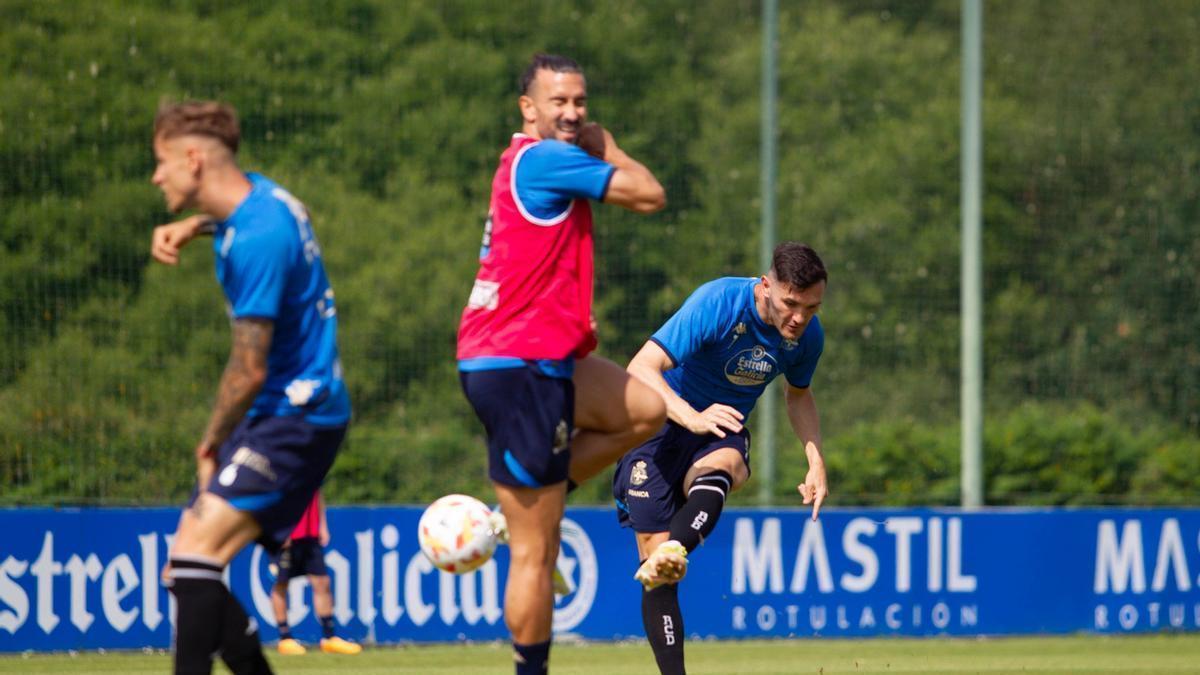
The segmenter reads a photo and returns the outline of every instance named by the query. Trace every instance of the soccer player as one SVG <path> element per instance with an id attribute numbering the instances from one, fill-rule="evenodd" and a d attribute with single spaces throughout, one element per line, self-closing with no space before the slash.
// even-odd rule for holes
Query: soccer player
<path id="1" fill-rule="evenodd" d="M 222 571 L 238 551 L 257 539 L 270 553 L 286 540 L 324 478 L 346 433 L 351 410 L 337 351 L 335 301 L 305 207 L 289 193 L 262 175 L 243 173 L 235 162 L 240 134 L 235 110 L 219 102 L 186 102 L 163 106 L 155 118 L 153 144 L 157 164 L 151 181 L 161 190 L 170 212 L 195 208 L 200 214 L 154 229 L 151 252 L 156 261 L 177 265 L 181 248 L 200 234 L 212 233 L 216 275 L 226 298 L 232 326 L 232 346 L 208 424 L 194 450 L 198 490 L 181 517 L 166 572 L 178 607 L 175 642 L 175 673 L 209 673 L 217 653 L 234 673 L 270 673 L 255 625 L 222 581 Z"/>
<path id="2" fill-rule="evenodd" d="M 314 496 L 284 547 L 272 556 L 272 567 L 276 572 L 276 581 L 270 594 L 279 632 L 278 652 L 285 655 L 303 655 L 308 650 L 292 636 L 288 622 L 288 588 L 291 580 L 307 574 L 312 591 L 314 611 L 323 631 L 319 645 L 322 652 L 351 655 L 361 653 L 362 646 L 336 636 L 331 581 L 324 563 L 323 549 L 331 539 L 326 516 L 324 500 L 319 491 Z"/>
<path id="3" fill-rule="evenodd" d="M 488 434 L 489 474 L 507 522 L 511 560 L 504 601 L 506 623 L 512 633 L 517 675 L 547 673 L 553 605 L 552 574 L 559 548 L 559 522 L 563 514 L 567 486 L 590 478 L 659 428 L 666 415 L 661 396 L 611 362 L 590 354 L 596 343 L 592 313 L 593 256 L 591 199 L 645 213 L 657 211 L 665 205 L 664 190 L 650 171 L 619 148 L 606 128 L 587 122 L 587 90 L 579 64 L 562 56 L 537 54 L 521 77 L 519 105 L 524 125 L 501 156 L 494 180 L 477 276 L 460 324 L 457 355 L 462 387 Z"/>
<path id="4" fill-rule="evenodd" d="M 759 278 L 726 277 L 703 284 L 644 345 L 628 366 L 628 371 L 657 390 L 666 401 L 669 419 L 653 438 L 626 454 L 617 465 L 613 489 L 620 525 L 634 529 L 641 565 L 634 577 L 643 584 L 642 609 L 644 628 L 662 674 L 684 673 L 684 631 L 676 584 L 686 572 L 688 556 L 714 530 L 728 494 L 743 485 L 750 475 L 750 432 L 742 425 L 767 385 L 781 373 L 787 380 L 786 400 L 789 420 L 805 451 L 809 467 L 803 484 L 797 487 L 805 504 L 812 504 L 814 521 L 828 492 L 817 410 L 810 386 L 825 339 L 818 315 L 828 276 L 819 256 L 806 245 L 786 241 L 775 248 L 770 272 Z"/>

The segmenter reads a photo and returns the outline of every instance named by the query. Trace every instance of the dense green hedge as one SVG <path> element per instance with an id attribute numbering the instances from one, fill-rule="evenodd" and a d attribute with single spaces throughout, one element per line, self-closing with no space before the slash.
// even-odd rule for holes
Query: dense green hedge
<path id="1" fill-rule="evenodd" d="M 151 184 L 150 125 L 160 98 L 217 97 L 237 105 L 244 121 L 243 165 L 276 178 L 309 206 L 338 298 L 341 348 L 357 419 L 328 486 L 332 500 L 418 502 L 448 491 L 484 492 L 482 431 L 459 391 L 453 364 L 455 323 L 470 288 L 495 158 L 517 126 L 516 76 L 536 49 L 570 53 L 588 70 L 592 116 L 658 175 L 668 191 L 668 210 L 649 218 L 597 207 L 597 309 L 604 355 L 623 363 L 700 282 L 727 274 L 758 274 L 760 5 L 752 0 L 557 2 L 330 0 L 236 3 L 201 0 L 9 0 L 0 4 L 0 418 L 0 503 L 162 503 L 180 500 L 190 487 L 190 457 L 228 351 L 228 330 L 208 251 L 196 244 L 176 270 L 148 263 L 149 230 L 169 217 Z M 1195 236 L 1200 168 L 1200 5 L 1186 0 L 1148 3 L 989 3 L 985 24 L 985 317 L 988 499 L 995 504 L 1194 500 L 1200 408 L 1200 238 Z M 959 317 L 959 1 L 822 0 L 782 5 L 780 17 L 779 237 L 808 241 L 821 252 L 832 274 L 823 315 L 828 344 L 815 382 L 838 503 L 955 503 L 957 496 Z M 579 500 L 606 501 L 604 484 L 582 489 Z M 781 421 L 784 456 L 796 452 Z"/>

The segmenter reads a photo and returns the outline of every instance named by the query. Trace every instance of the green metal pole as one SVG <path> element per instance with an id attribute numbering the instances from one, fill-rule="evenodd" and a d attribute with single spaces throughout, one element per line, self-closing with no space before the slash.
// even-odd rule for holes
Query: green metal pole
<path id="1" fill-rule="evenodd" d="M 962 317 L 961 382 L 962 454 L 961 458 L 962 506 L 966 508 L 980 508 L 984 502 L 982 472 L 983 404 L 983 301 L 981 197 L 982 185 L 981 85 L 982 81 L 982 13 L 981 0 L 963 0 L 962 11 L 961 174 L 962 249 L 961 290 Z"/>
<path id="2" fill-rule="evenodd" d="M 777 79 L 778 0 L 763 0 L 762 14 L 763 32 L 761 99 L 761 226 L 759 268 L 764 273 L 770 265 L 776 237 L 775 226 L 776 201 Z M 768 384 L 758 403 L 758 430 L 755 447 L 761 458 L 758 501 L 763 505 L 773 504 L 773 490 L 776 480 L 776 432 L 778 408 L 778 388 Z"/>

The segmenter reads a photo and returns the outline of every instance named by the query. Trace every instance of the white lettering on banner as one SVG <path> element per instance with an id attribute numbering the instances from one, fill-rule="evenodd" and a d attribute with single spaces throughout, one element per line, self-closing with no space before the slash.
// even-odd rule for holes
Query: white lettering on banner
<path id="1" fill-rule="evenodd" d="M 854 593 L 863 593 L 877 589 L 880 572 L 880 558 L 873 540 L 878 534 L 878 524 L 869 518 L 859 517 L 851 520 L 842 532 L 841 547 L 845 558 L 859 566 L 862 571 L 842 570 L 835 589 L 830 556 L 820 521 L 806 520 L 796 550 L 788 592 L 796 595 L 807 591 L 810 573 L 816 578 L 816 591 L 827 594 L 839 590 Z M 743 517 L 735 520 L 732 555 L 731 592 L 736 595 L 753 594 L 782 594 L 784 586 L 780 519 L 764 517 L 757 537 L 753 518 Z M 941 592 L 943 585 L 949 593 L 970 593 L 977 590 L 977 576 L 966 573 L 963 566 L 963 531 L 961 518 L 931 517 L 928 526 L 928 564 L 926 582 L 930 592 Z M 895 559 L 894 589 L 901 594 L 912 591 L 913 537 L 927 530 L 921 517 L 888 517 L 883 529 L 894 537 Z"/>
<path id="2" fill-rule="evenodd" d="M 141 552 L 142 590 L 142 610 L 143 624 L 153 632 L 162 621 L 163 616 L 159 608 L 159 571 L 156 533 L 138 534 L 139 547 Z"/>
<path id="3" fill-rule="evenodd" d="M 374 603 L 374 532 L 370 530 L 355 532 L 358 558 L 358 619 L 363 623 L 369 625 L 373 623 L 376 617 L 376 609 Z"/>
<path id="4" fill-rule="evenodd" d="M 87 582 L 98 580 L 104 568 L 95 554 L 90 554 L 85 561 L 77 555 L 72 555 L 66 563 L 65 568 L 70 580 L 71 597 L 70 620 L 81 632 L 86 632 L 94 620 L 94 615 L 87 610 Z"/>
<path id="5" fill-rule="evenodd" d="M 255 547 L 251 553 L 250 576 L 249 581 L 251 600 L 258 615 L 263 617 L 267 624 L 273 626 L 277 625 L 269 590 L 263 584 L 259 572 L 261 568 L 264 552 L 261 547 Z M 289 606 L 288 621 L 294 625 L 292 616 L 294 609 L 292 601 L 296 597 L 289 594 Z M 227 566 L 225 572 L 226 576 L 229 571 Z M 225 582 L 228 586 L 228 578 Z"/>
<path id="6" fill-rule="evenodd" d="M 947 537 L 947 590 L 951 592 L 969 593 L 975 591 L 977 587 L 977 581 L 975 576 L 962 574 L 962 524 L 960 518 L 949 518 L 947 525 L 948 530 Z"/>
<path id="7" fill-rule="evenodd" d="M 456 585 L 456 576 L 448 572 L 440 571 L 438 580 L 439 596 L 439 616 L 444 624 L 450 625 L 458 618 L 460 611 L 455 597 Z"/>
<path id="8" fill-rule="evenodd" d="M 503 615 L 499 600 L 498 568 L 494 560 L 490 560 L 474 572 L 460 576 L 460 591 L 463 617 L 469 625 L 476 625 L 481 619 L 490 624 L 495 624 Z M 478 579 L 480 590 L 476 590 Z"/>
<path id="9" fill-rule="evenodd" d="M 1191 581 L 1184 550 L 1184 546 L 1178 522 L 1175 518 L 1169 518 L 1164 521 L 1160 537 L 1153 579 L 1151 583 L 1151 590 L 1158 592 L 1163 591 L 1167 584 L 1168 566 L 1173 571 L 1177 590 L 1186 592 L 1191 589 Z"/>
<path id="10" fill-rule="evenodd" d="M 421 580 L 423 575 L 435 570 L 432 564 L 424 554 L 418 550 L 410 559 L 405 575 L 405 603 L 414 626 L 422 626 L 430 619 L 436 609 L 434 605 L 424 602 L 421 590 Z"/>
<path id="11" fill-rule="evenodd" d="M 125 610 L 120 603 L 141 583 L 136 570 L 128 555 L 120 554 L 112 560 L 104 571 L 102 581 L 102 607 L 109 624 L 119 632 L 124 633 L 136 619 L 140 610 L 136 608 Z"/>
<path id="12" fill-rule="evenodd" d="M 1136 520 L 1129 520 L 1125 522 L 1119 543 L 1117 538 L 1115 520 L 1104 520 L 1099 523 L 1097 537 L 1097 549 L 1095 565 L 1094 590 L 1096 594 L 1107 593 L 1111 587 L 1113 593 L 1124 593 L 1130 586 L 1133 593 L 1142 593 L 1145 589 L 1145 573 L 1143 556 L 1141 522 Z"/>
<path id="13" fill-rule="evenodd" d="M 860 575 L 852 575 L 848 572 L 842 574 L 840 582 L 842 588 L 850 592 L 859 593 L 869 590 L 874 586 L 879 574 L 879 560 L 875 551 L 859 540 L 861 536 L 874 537 L 878 528 L 876 522 L 867 518 L 854 518 L 843 531 L 842 546 L 848 558 L 863 567 Z"/>
<path id="14" fill-rule="evenodd" d="M 400 585 L 399 581 L 400 573 L 399 553 L 394 550 L 399 542 L 399 531 L 394 525 L 388 525 L 381 529 L 380 539 L 384 547 L 388 552 L 383 555 L 381 563 L 382 581 L 382 615 L 385 622 L 389 625 L 395 625 L 404 613 L 404 609 L 400 602 Z"/>
<path id="15" fill-rule="evenodd" d="M 8 556 L 0 566 L 0 599 L 9 609 L 0 610 L 0 627 L 12 634 L 24 623 L 28 615 L 29 607 L 29 599 L 25 590 L 13 580 L 24 575 L 28 568 L 28 563 Z"/>
<path id="16" fill-rule="evenodd" d="M 764 518 L 762 526 L 762 532 L 756 544 L 754 522 L 752 518 L 738 518 L 735 522 L 731 591 L 735 594 L 745 594 L 748 588 L 751 593 L 760 594 L 769 586 L 771 593 L 782 593 L 784 588 L 780 542 L 780 520 L 776 518 Z"/>
<path id="17" fill-rule="evenodd" d="M 331 577 L 334 597 L 334 614 L 338 622 L 343 625 L 349 623 L 354 617 L 354 613 L 350 606 L 351 595 L 350 590 L 351 578 L 349 561 L 338 551 L 334 550 L 327 553 L 324 557 L 325 562 Z"/>
<path id="18" fill-rule="evenodd" d="M 896 565 L 895 574 L 895 589 L 899 592 L 907 592 L 911 590 L 911 538 L 913 534 L 919 533 L 923 530 L 922 520 L 918 517 L 895 517 L 887 519 L 884 527 L 886 531 L 895 536 Z"/>
<path id="19" fill-rule="evenodd" d="M 856 607 L 841 604 L 832 606 L 833 624 L 830 624 L 830 607 L 823 604 L 808 605 L 806 614 L 802 605 L 791 604 L 781 607 L 763 604 L 754 610 L 756 630 L 764 631 L 785 627 L 789 631 L 804 631 L 838 633 L 848 632 L 852 629 L 858 632 L 871 632 L 878 624 L 877 616 L 882 615 L 885 627 L 893 631 L 909 628 L 920 628 L 925 618 L 929 618 L 929 623 L 940 630 L 946 630 L 953 624 L 958 628 L 970 628 L 978 625 L 979 615 L 978 605 L 965 604 L 954 607 L 946 603 L 937 603 L 926 617 L 920 605 L 913 605 L 908 626 L 904 624 L 905 616 L 902 605 L 896 602 L 882 607 L 871 605 Z M 731 627 L 736 632 L 747 632 L 746 618 L 747 608 L 743 605 L 733 605 L 731 613 Z M 807 616 L 807 625 L 801 625 L 801 619 Z M 782 617 L 783 625 L 778 624 Z"/>
<path id="20" fill-rule="evenodd" d="M 834 588 L 827 549 L 823 533 L 823 527 L 820 522 L 806 519 L 804 529 L 797 549 L 797 553 L 790 590 L 793 593 L 803 593 L 806 587 L 810 564 L 816 569 L 818 591 L 824 593 L 832 592 Z"/>
<path id="21" fill-rule="evenodd" d="M 42 548 L 30 571 L 37 581 L 36 585 L 37 591 L 37 622 L 44 632 L 49 634 L 59 622 L 59 618 L 53 611 L 53 578 L 61 574 L 63 570 L 62 565 L 53 559 L 53 534 L 48 531 L 44 535 Z"/>
<path id="22" fill-rule="evenodd" d="M 929 519 L 927 526 L 928 530 L 927 543 L 927 587 L 930 592 L 940 592 L 942 588 L 942 522 L 941 518 L 934 517 Z"/>

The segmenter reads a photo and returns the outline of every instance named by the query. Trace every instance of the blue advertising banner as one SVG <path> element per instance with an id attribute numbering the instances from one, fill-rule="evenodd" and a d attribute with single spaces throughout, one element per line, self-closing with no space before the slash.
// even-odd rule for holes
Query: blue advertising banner
<path id="1" fill-rule="evenodd" d="M 1195 630 L 1200 628 L 1200 509 L 1022 509 L 963 512 L 955 509 L 829 509 L 814 523 L 806 510 L 728 509 L 706 544 L 695 553 L 680 592 L 689 634 L 725 638 L 901 635 L 910 636 Z M 159 581 L 178 515 L 176 509 L 0 509 L 0 652 L 169 646 L 175 605 Z M 335 507 L 328 510 L 333 539 L 324 556 L 333 582 L 336 620 L 344 637 L 373 643 L 505 639 L 502 606 L 508 551 L 501 546 L 494 559 L 475 573 L 455 577 L 435 570 L 417 548 L 416 529 L 420 507 Z M 642 636 L 639 585 L 631 578 L 638 562 L 631 532 L 619 528 L 609 509 L 572 508 L 564 521 L 561 564 L 576 590 L 556 600 L 555 633 L 601 640 Z M 273 580 L 266 554 L 256 546 L 241 553 L 228 569 L 227 582 L 262 627 L 264 641 L 277 637 L 269 595 Z M 289 621 L 300 640 L 319 637 L 306 579 L 291 583 Z"/>

